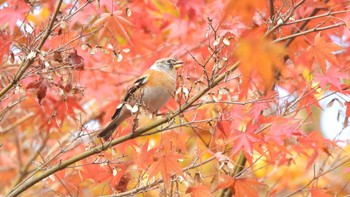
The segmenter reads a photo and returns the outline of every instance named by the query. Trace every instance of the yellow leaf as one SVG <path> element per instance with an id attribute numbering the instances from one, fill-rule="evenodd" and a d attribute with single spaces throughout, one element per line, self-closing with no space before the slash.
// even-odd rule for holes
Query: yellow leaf
<path id="1" fill-rule="evenodd" d="M 227 4 L 224 13 L 224 17 L 229 16 L 233 16 L 240 15 L 243 19 L 245 22 L 251 21 L 254 15 L 257 10 L 265 8 L 267 5 L 267 1 L 246 0 L 241 1 L 239 0 L 230 0 Z"/>
<path id="2" fill-rule="evenodd" d="M 43 22 L 43 20 L 47 19 L 50 15 L 51 14 L 50 11 L 48 7 L 44 7 L 39 11 L 41 12 L 33 14 L 31 11 L 27 18 L 28 20 L 29 21 L 33 23 L 38 25 L 39 24 Z"/>
<path id="3" fill-rule="evenodd" d="M 272 86 L 274 79 L 274 68 L 282 69 L 284 64 L 281 57 L 285 54 L 285 48 L 281 45 L 272 42 L 264 38 L 258 38 L 250 37 L 248 38 L 244 38 L 238 41 L 238 44 L 236 54 L 239 58 L 241 62 L 240 69 L 244 77 L 249 77 L 254 70 L 258 72 L 261 76 L 263 80 L 266 90 Z"/>

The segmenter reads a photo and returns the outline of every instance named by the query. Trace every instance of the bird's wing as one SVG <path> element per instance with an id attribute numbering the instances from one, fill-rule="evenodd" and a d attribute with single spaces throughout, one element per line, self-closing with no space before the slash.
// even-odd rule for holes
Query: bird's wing
<path id="1" fill-rule="evenodd" d="M 114 119 L 118 116 L 121 111 L 123 106 L 127 103 L 128 99 L 138 90 L 146 84 L 149 79 L 149 74 L 145 75 L 144 75 L 139 78 L 134 82 L 133 86 L 129 88 L 126 94 L 119 105 L 117 106 L 116 110 L 111 119 L 113 120 Z"/>

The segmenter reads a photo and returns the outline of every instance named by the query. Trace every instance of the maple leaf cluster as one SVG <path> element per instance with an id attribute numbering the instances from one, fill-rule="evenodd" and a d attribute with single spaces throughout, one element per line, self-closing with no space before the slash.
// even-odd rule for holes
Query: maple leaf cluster
<path id="1" fill-rule="evenodd" d="M 98 196 L 102 195 L 131 196 L 139 194 L 157 196 L 253 196 L 291 196 L 297 194 L 309 196 L 349 195 L 349 146 L 339 147 L 339 140 L 323 138 L 318 114 L 338 103 L 342 108 L 335 119 L 342 124 L 342 131 L 347 130 L 350 113 L 349 90 L 350 14 L 347 2 L 342 0 L 306 1 L 269 1 L 179 0 L 173 1 L 159 0 L 141 1 L 85 0 L 67 1 L 59 0 L 27 1 L 0 0 L 0 107 L 0 192 L 9 196 L 58 195 L 81 196 Z M 175 57 L 186 63 L 177 73 L 177 87 L 172 98 L 156 117 L 150 117 L 145 109 L 138 110 L 134 115 L 119 126 L 112 140 L 104 141 L 95 136 L 109 121 L 116 108 L 134 81 L 157 60 L 165 57 Z M 338 95 L 323 107 L 320 103 L 331 95 Z"/>

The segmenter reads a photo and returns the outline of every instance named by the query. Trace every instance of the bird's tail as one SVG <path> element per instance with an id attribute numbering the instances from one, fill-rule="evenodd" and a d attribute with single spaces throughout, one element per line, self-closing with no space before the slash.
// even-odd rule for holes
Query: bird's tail
<path id="1" fill-rule="evenodd" d="M 102 130 L 97 136 L 97 137 L 102 138 L 106 141 L 107 140 L 108 140 L 119 125 L 120 124 L 119 120 L 118 122 L 116 121 L 112 121 L 109 125 Z"/>

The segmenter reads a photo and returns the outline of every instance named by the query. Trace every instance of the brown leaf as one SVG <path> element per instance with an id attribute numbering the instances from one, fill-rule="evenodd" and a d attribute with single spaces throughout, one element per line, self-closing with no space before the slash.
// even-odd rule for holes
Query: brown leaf
<path id="1" fill-rule="evenodd" d="M 63 59 L 63 58 L 60 52 L 54 52 L 54 53 L 53 57 L 55 61 L 62 63 Z"/>
<path id="2" fill-rule="evenodd" d="M 68 61 L 70 65 L 74 66 L 76 70 L 83 70 L 84 68 L 84 60 L 82 56 L 78 55 L 77 50 L 75 49 L 72 50 L 74 51 L 70 53 L 68 57 Z"/>
<path id="3" fill-rule="evenodd" d="M 42 100 L 44 98 L 45 98 L 47 91 L 47 83 L 44 79 L 40 84 L 39 88 L 38 89 L 37 96 L 39 103 L 40 105 Z"/>
<path id="4" fill-rule="evenodd" d="M 204 197 L 211 196 L 211 194 L 210 187 L 206 185 L 202 184 L 197 184 L 199 185 L 189 187 L 188 189 L 187 187 L 186 193 L 190 193 L 191 195 L 191 197 Z"/>
<path id="5" fill-rule="evenodd" d="M 33 81 L 28 84 L 26 88 L 27 89 L 35 89 L 39 87 L 41 82 L 42 82 L 42 79 L 34 81 Z"/>

